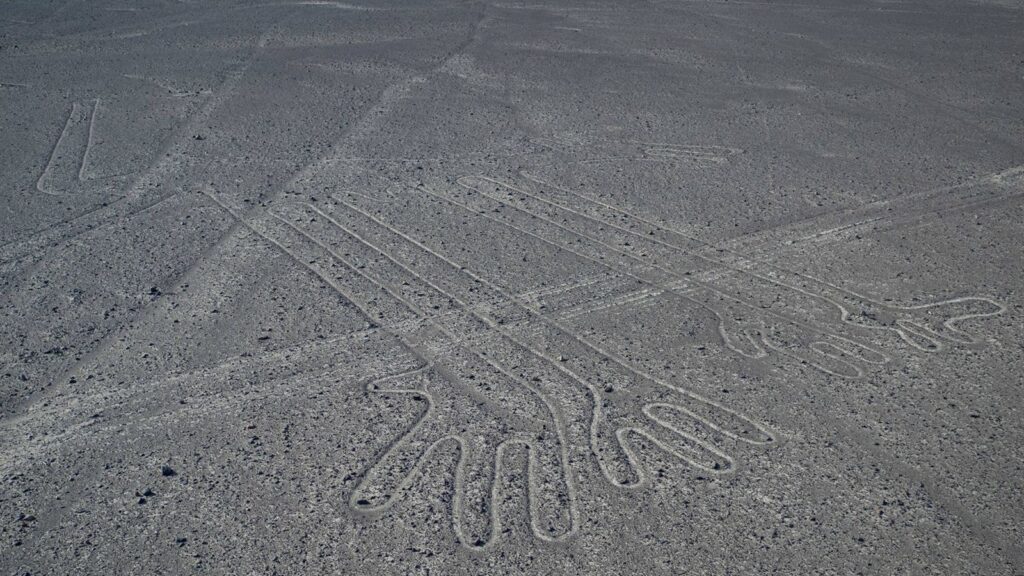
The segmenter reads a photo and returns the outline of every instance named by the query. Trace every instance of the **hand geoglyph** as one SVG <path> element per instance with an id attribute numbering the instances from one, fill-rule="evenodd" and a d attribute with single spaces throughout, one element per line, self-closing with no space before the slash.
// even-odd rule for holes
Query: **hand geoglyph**
<path id="1" fill-rule="evenodd" d="M 558 414 L 533 384 L 496 361 L 507 342 L 486 338 L 487 325 L 452 308 L 443 319 L 425 311 L 435 311 L 441 300 L 410 281 L 394 278 L 394 267 L 368 253 L 367 247 L 337 233 L 325 218 L 311 218 L 305 207 L 290 205 L 247 224 L 307 266 L 360 309 L 371 322 L 381 325 L 423 361 L 421 369 L 369 383 L 368 390 L 378 394 L 407 395 L 424 403 L 424 412 L 411 429 L 387 447 L 353 492 L 349 501 L 355 509 L 373 513 L 389 509 L 407 488 L 426 459 L 446 444 L 459 451 L 455 474 L 456 492 L 451 511 L 454 531 L 463 546 L 480 549 L 493 545 L 502 531 L 496 506 L 497 481 L 510 449 L 522 449 L 527 453 L 528 491 L 532 531 L 538 538 L 556 541 L 571 535 L 577 528 L 575 492 L 566 469 L 566 449 Z"/>
<path id="2" fill-rule="evenodd" d="M 462 544 L 475 550 L 494 546 L 502 532 L 500 478 L 513 450 L 526 454 L 528 509 L 533 535 L 548 542 L 566 539 L 579 529 L 574 475 L 568 464 L 575 447 L 568 444 L 565 398 L 575 395 L 587 398 L 586 450 L 610 485 L 627 488 L 642 487 L 651 475 L 637 451 L 640 442 L 707 475 L 734 471 L 739 446 L 765 446 L 777 441 L 773 432 L 748 416 L 687 389 L 682 383 L 654 377 L 527 299 L 471 270 L 341 193 L 324 204 L 280 203 L 245 223 L 319 276 L 418 357 L 423 365 L 417 370 L 370 383 L 371 394 L 404 395 L 424 405 L 416 423 L 382 451 L 349 496 L 352 508 L 371 514 L 385 512 L 400 500 L 428 459 L 447 446 L 457 451 L 455 494 L 450 509 L 454 532 Z M 724 346 L 751 360 L 775 356 L 810 366 L 834 377 L 858 379 L 890 358 L 876 343 L 858 339 L 859 330 L 888 331 L 914 350 L 937 351 L 949 344 L 974 344 L 979 340 L 961 329 L 963 320 L 999 315 L 1005 308 L 988 298 L 966 297 L 922 306 L 900 307 L 881 303 L 822 281 L 702 244 L 677 232 L 573 192 L 548 185 L 541 196 L 539 179 L 523 187 L 477 176 L 460 179 L 461 192 L 420 187 L 409 191 L 475 214 L 604 267 L 645 287 L 644 291 L 702 307 L 716 317 Z M 678 273 L 681 265 L 697 268 L 721 267 L 771 290 L 786 290 L 819 300 L 840 311 L 834 321 L 817 322 L 761 307 L 707 276 Z"/>

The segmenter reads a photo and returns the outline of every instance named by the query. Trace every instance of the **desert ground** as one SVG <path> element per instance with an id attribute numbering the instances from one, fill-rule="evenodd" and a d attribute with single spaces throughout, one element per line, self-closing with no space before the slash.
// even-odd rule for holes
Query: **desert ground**
<path id="1" fill-rule="evenodd" d="M 3 0 L 0 7 L 0 564 L 3 574 L 716 574 L 1024 574 L 1024 3 L 964 0 L 685 0 L 311 1 Z"/>

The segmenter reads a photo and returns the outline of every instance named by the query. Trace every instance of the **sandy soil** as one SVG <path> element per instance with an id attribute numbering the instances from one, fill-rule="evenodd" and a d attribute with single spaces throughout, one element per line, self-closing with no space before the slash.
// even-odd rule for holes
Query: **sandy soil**
<path id="1" fill-rule="evenodd" d="M 4 1 L 0 13 L 0 569 L 7 574 L 1024 574 L 1024 260 L 1024 6 L 1016 2 L 741 0 L 422 2 L 54 1 Z"/>

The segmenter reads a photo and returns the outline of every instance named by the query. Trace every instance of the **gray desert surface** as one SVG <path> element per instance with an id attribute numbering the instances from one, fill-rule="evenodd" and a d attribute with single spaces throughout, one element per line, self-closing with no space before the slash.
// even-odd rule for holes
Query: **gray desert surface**
<path id="1" fill-rule="evenodd" d="M 939 574 L 1024 575 L 1024 202 L 1024 6 L 1018 2 L 930 0 L 708 0 L 310 1 L 4 0 L 0 5 L 0 566 L 3 574 Z"/>

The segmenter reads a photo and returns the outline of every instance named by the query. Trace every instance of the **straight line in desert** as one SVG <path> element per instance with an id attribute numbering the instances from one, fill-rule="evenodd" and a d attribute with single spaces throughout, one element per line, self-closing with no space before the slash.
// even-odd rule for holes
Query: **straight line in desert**
<path id="1" fill-rule="evenodd" d="M 968 209 L 993 201 L 1020 197 L 1024 192 L 1021 185 L 1024 174 L 1024 166 L 1016 166 L 963 183 L 938 187 L 895 197 L 878 200 L 862 205 L 830 212 L 768 230 L 755 232 L 727 240 L 718 244 L 717 248 L 724 250 L 739 250 L 742 246 L 749 255 L 766 250 L 776 250 L 808 242 L 826 241 L 847 236 L 849 232 L 872 225 L 896 226 L 949 210 Z M 540 178 L 524 172 L 523 177 L 535 182 L 544 182 Z M 995 185 L 996 191 L 976 191 L 986 185 Z"/>
<path id="2" fill-rule="evenodd" d="M 216 364 L 182 372 L 159 375 L 134 387 L 105 388 L 99 392 L 78 394 L 60 403 L 34 406 L 31 411 L 0 419 L 0 429 L 7 433 L 0 435 L 0 451 L 7 469 L 12 469 L 20 464 L 14 457 L 38 456 L 46 450 L 59 448 L 62 441 L 75 437 L 77 431 L 91 425 L 95 419 L 89 415 L 99 414 L 129 402 L 134 398 L 150 398 L 161 383 L 182 380 L 202 381 L 222 377 L 237 377 L 241 374 L 258 372 L 264 375 L 273 375 L 275 379 L 292 378 L 301 375 L 331 375 L 335 377 L 347 372 L 369 381 L 405 374 L 420 369 L 422 365 L 397 367 L 400 371 L 395 374 L 393 360 L 379 360 L 388 367 L 375 366 L 373 358 L 356 367 L 346 369 L 349 363 L 337 361 L 348 354 L 355 341 L 364 340 L 380 332 L 376 327 L 363 331 L 331 337 L 321 341 L 307 342 L 257 355 L 234 356 Z M 63 430 L 58 434 L 36 435 L 31 441 L 23 441 L 26 431 L 43 428 Z M 195 400 L 208 393 L 215 393 L 205 388 L 190 397 Z M 280 373 L 274 374 L 275 369 L 282 369 Z"/>
<path id="3" fill-rule="evenodd" d="M 394 287 L 373 278 L 365 271 L 310 234 L 281 216 L 271 213 L 274 217 L 300 234 L 342 263 L 351 271 L 375 284 L 382 290 L 455 341 L 464 340 L 463 336 L 453 331 L 442 323 L 431 320 L 426 312 L 400 294 Z M 480 361 L 490 366 L 523 388 L 532 392 L 546 404 L 552 415 L 560 414 L 542 392 L 532 384 L 494 360 L 496 354 L 483 354 L 469 347 L 469 352 Z M 536 537 L 544 540 L 559 541 L 568 538 L 578 530 L 578 515 L 575 511 L 575 493 L 567 469 L 565 475 L 569 492 L 571 526 L 566 533 L 553 537 L 536 527 L 537 511 L 531 504 L 532 528 Z M 446 436 L 437 441 L 424 452 L 421 459 L 402 483 L 401 488 L 406 488 L 421 465 L 440 443 L 453 440 L 460 444 L 460 460 L 456 473 L 457 491 L 461 491 L 462 478 L 466 464 L 464 458 L 467 451 L 462 439 L 456 436 Z M 490 536 L 483 544 L 475 545 L 467 538 L 456 521 L 456 530 L 462 543 L 474 548 L 486 548 L 496 544 L 500 531 L 500 520 L 497 515 L 497 507 L 492 505 L 491 529 Z M 398 331 L 394 335 L 407 347 L 429 361 L 431 366 L 437 366 L 440 360 Z M 498 445 L 496 476 L 500 471 L 500 463 L 508 442 L 526 444 L 531 451 L 535 448 L 529 442 L 513 439 Z M 564 425 L 557 425 L 562 452 L 561 459 L 563 463 L 568 462 L 567 445 L 564 435 Z M 353 506 L 371 511 L 377 511 L 390 507 L 396 501 L 392 498 L 380 506 L 370 507 L 359 505 L 353 492 Z M 406 436 L 414 434 L 426 419 L 427 413 Z M 314 271 L 323 279 L 341 289 L 333 279 Z M 473 340 L 476 346 L 487 343 L 486 337 Z M 490 327 L 495 328 L 482 316 L 473 314 Z M 507 346 L 501 345 L 494 352 L 507 351 Z M 461 510 L 456 510 L 452 513 L 456 520 L 461 514 Z M 397 441 L 390 447 L 389 452 L 397 447 Z M 392 388 L 391 392 L 408 392 Z M 348 298 L 348 291 L 340 292 Z M 531 477 L 531 485 L 537 481 Z"/>

